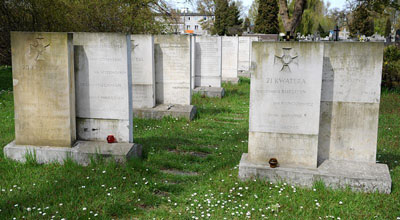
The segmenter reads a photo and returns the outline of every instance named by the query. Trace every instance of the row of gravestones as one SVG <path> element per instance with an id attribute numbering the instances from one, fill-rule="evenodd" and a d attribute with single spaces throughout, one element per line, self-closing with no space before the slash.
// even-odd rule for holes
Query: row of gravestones
<path id="1" fill-rule="evenodd" d="M 251 42 L 257 40 L 257 38 L 251 37 L 233 37 L 169 35 L 169 36 L 131 35 L 132 49 L 133 101 L 134 115 L 138 117 L 151 118 L 160 118 L 166 115 L 181 117 L 192 119 L 195 113 L 195 108 L 191 105 L 191 93 L 200 93 L 207 96 L 214 97 L 221 97 L 225 94 L 221 84 L 222 81 L 238 83 L 238 71 L 245 72 L 249 72 L 251 60 Z"/>
<path id="2" fill-rule="evenodd" d="M 258 177 L 267 178 L 273 181 L 287 181 L 293 184 L 311 186 L 316 181 L 321 180 L 327 185 L 334 188 L 349 186 L 355 190 L 391 193 L 391 179 L 387 165 L 376 163 L 379 110 L 383 53 L 384 43 L 321 43 L 305 42 L 265 43 L 254 42 L 253 47 L 254 72 L 251 77 L 249 131 L 248 154 L 243 154 L 239 167 L 239 178 L 244 179 Z"/>
<path id="3" fill-rule="evenodd" d="M 190 96 L 193 85 L 190 79 L 202 79 L 202 75 L 191 74 L 196 67 L 195 58 L 207 59 L 209 55 L 195 56 L 199 51 L 190 47 L 194 39 L 187 36 L 134 36 L 120 34 L 86 33 L 27 33 L 13 32 L 11 36 L 15 111 L 15 140 L 4 148 L 5 155 L 16 160 L 24 161 L 27 152 L 34 152 L 39 162 L 62 161 L 70 156 L 81 164 L 88 164 L 93 155 L 102 155 L 123 161 L 132 156 L 141 156 L 140 146 L 133 144 L 132 118 L 136 94 L 153 93 L 150 106 L 159 103 L 190 105 Z M 249 143 L 248 154 L 243 155 L 239 168 L 239 177 L 243 179 L 254 177 L 266 177 L 274 181 L 286 180 L 294 184 L 309 185 L 318 180 L 322 180 L 332 187 L 350 186 L 355 189 L 390 193 L 391 185 L 390 175 L 386 165 L 376 163 L 376 152 L 383 45 L 379 43 L 349 43 L 253 42 L 251 59 L 254 72 L 251 77 Z M 116 140 L 106 144 L 105 139 L 111 133 Z M 270 160 L 279 164 L 278 168 L 268 168 Z M 205 74 L 205 81 L 211 83 L 215 78 Z M 197 41 L 210 45 L 210 39 L 202 41 L 200 36 Z M 199 66 L 211 69 L 212 64 L 206 65 L 210 60 Z M 152 72 L 152 77 L 143 78 L 145 72 Z M 214 38 L 217 45 L 220 38 Z M 155 49 L 145 49 L 146 45 Z"/>
<path id="4" fill-rule="evenodd" d="M 164 36 L 138 35 L 130 35 L 115 33 L 41 33 L 11 32 L 15 110 L 15 127 L 16 139 L 10 146 L 5 148 L 6 155 L 23 161 L 25 150 L 34 151 L 44 162 L 54 159 L 52 154 L 57 154 L 57 161 L 63 161 L 65 152 L 78 155 L 85 164 L 92 151 L 98 151 L 99 146 L 105 154 L 119 155 L 132 154 L 140 154 L 140 146 L 133 145 L 132 115 L 154 118 L 159 118 L 166 115 L 179 116 L 186 113 L 189 120 L 194 117 L 195 108 L 191 105 L 191 93 L 196 91 L 223 94 L 221 83 L 223 78 L 229 80 L 237 78 L 238 66 L 239 37 L 211 37 L 175 35 Z M 66 149 L 56 148 L 49 154 L 49 149 L 35 148 L 35 146 L 64 147 L 76 149 L 85 148 L 86 155 Z M 249 63 L 246 68 L 250 67 L 250 41 L 247 41 L 246 47 L 241 46 L 243 53 L 247 53 L 247 58 L 240 61 Z M 115 146 L 113 151 L 118 148 L 117 152 L 108 152 L 108 145 L 103 144 L 110 134 Z M 29 146 L 26 148 L 18 148 L 18 146 Z"/>

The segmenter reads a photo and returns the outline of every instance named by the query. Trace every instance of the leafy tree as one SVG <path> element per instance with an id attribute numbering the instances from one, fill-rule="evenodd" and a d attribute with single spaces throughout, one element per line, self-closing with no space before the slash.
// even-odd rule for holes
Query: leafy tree
<path id="1" fill-rule="evenodd" d="M 255 24 L 255 30 L 253 30 L 257 33 L 270 34 L 275 34 L 279 33 L 279 25 L 278 18 L 279 8 L 276 0 L 261 0 L 259 1 L 258 12 Z"/>
<path id="2" fill-rule="evenodd" d="M 327 36 L 329 36 L 329 32 L 324 30 L 324 29 L 321 25 L 320 23 L 318 26 L 317 32 L 318 31 L 321 37 L 323 38 Z"/>
<path id="3" fill-rule="evenodd" d="M 372 18 L 369 13 L 367 4 L 365 3 L 360 3 L 353 12 L 352 15 L 353 17 L 351 22 L 349 26 L 351 36 L 355 36 L 358 33 L 368 36 L 370 36 L 374 34 L 374 23 Z"/>
<path id="4" fill-rule="evenodd" d="M 214 28 L 212 32 L 213 34 L 217 34 L 221 36 L 227 34 L 227 25 L 228 27 L 227 20 L 229 8 L 229 5 L 228 0 L 215 0 L 215 15 Z"/>
<path id="5" fill-rule="evenodd" d="M 288 4 L 287 0 L 279 0 L 279 13 L 281 17 L 285 31 L 290 33 L 292 36 L 300 23 L 302 18 L 303 12 L 306 6 L 306 0 L 293 0 L 294 8 L 293 7 L 293 11 L 290 15 L 289 11 Z"/>
<path id="6" fill-rule="evenodd" d="M 250 19 L 247 17 L 246 17 L 243 23 L 243 31 L 248 31 L 250 27 L 251 23 L 250 24 Z"/>
<path id="7" fill-rule="evenodd" d="M 231 4 L 229 4 L 227 20 L 227 31 L 228 29 L 227 35 L 236 35 L 236 34 L 240 35 L 242 34 L 242 30 L 241 26 L 243 22 L 243 21 L 240 17 L 240 11 L 235 1 L 232 1 Z"/>
<path id="8" fill-rule="evenodd" d="M 197 2 L 196 0 L 197 7 L 197 11 L 202 14 L 212 16 L 215 14 L 215 8 L 216 8 L 215 4 L 215 0 L 198 0 Z M 199 21 L 201 25 L 203 30 L 207 30 L 213 33 L 214 21 L 213 19 L 207 19 L 202 19 Z"/>
<path id="9" fill-rule="evenodd" d="M 39 0 L 1 0 L 0 5 L 0 64 L 10 64 L 10 31 L 76 32 L 113 32 L 136 33 L 161 33 L 163 25 L 155 19 L 155 12 L 167 12 L 167 9 L 163 6 L 164 0 L 117 0 Z"/>
<path id="10" fill-rule="evenodd" d="M 215 18 L 214 27 L 212 32 L 213 34 L 217 34 L 221 36 L 226 35 L 232 35 L 241 34 L 242 30 L 241 26 L 243 22 L 241 18 L 240 19 L 240 14 L 239 5 L 234 1 L 230 2 L 229 0 L 215 0 Z"/>
<path id="11" fill-rule="evenodd" d="M 248 16 L 250 20 L 251 23 L 254 24 L 255 24 L 257 15 L 258 13 L 259 1 L 261 0 L 253 0 L 253 1 L 250 7 L 248 12 Z"/>

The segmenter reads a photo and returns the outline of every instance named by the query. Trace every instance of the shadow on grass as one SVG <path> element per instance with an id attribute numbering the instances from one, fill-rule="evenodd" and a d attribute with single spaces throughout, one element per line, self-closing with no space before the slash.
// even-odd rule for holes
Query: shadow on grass
<path id="1" fill-rule="evenodd" d="M 380 162 L 378 163 L 382 163 L 387 164 L 390 170 L 393 169 L 394 169 L 399 166 L 400 166 L 400 155 L 385 153 L 380 153 L 381 157 L 377 159 Z"/>
<path id="2" fill-rule="evenodd" d="M 3 90 L 11 91 L 13 87 L 12 78 L 12 72 L 10 67 L 0 67 L 0 91 Z"/>

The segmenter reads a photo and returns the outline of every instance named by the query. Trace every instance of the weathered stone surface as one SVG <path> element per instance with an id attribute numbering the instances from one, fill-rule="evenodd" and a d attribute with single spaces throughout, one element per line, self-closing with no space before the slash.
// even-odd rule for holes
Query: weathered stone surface
<path id="1" fill-rule="evenodd" d="M 250 53 L 251 51 L 251 38 L 249 37 L 239 37 L 238 62 L 238 70 L 241 71 L 249 71 L 250 67 L 250 61 L 251 57 Z"/>
<path id="2" fill-rule="evenodd" d="M 13 82 L 15 118 L 15 127 L 16 143 L 23 145 L 49 146 L 70 147 L 76 139 L 75 122 L 75 89 L 74 84 L 73 53 L 72 35 L 65 33 L 41 33 L 11 32 L 11 43 L 13 70 Z"/>
<path id="3" fill-rule="evenodd" d="M 190 53 L 191 59 L 191 89 L 193 90 L 195 87 L 196 79 L 195 81 L 196 75 L 196 56 L 197 52 L 196 51 L 197 47 L 196 46 L 196 36 L 192 36 L 191 34 L 190 38 L 191 44 L 191 55 Z"/>
<path id="4" fill-rule="evenodd" d="M 243 154 L 239 166 L 239 178 L 242 180 L 246 180 L 252 178 L 257 178 L 266 179 L 272 182 L 283 182 L 304 187 L 312 187 L 316 181 L 323 181 L 326 186 L 331 188 L 338 189 L 348 187 L 355 191 L 369 192 L 390 193 L 391 191 L 391 179 L 388 167 L 384 164 L 379 164 L 360 162 L 326 160 L 317 168 L 296 168 L 284 167 L 270 168 L 268 164 L 264 163 L 264 164 L 255 163 L 249 159 L 247 154 Z"/>
<path id="5" fill-rule="evenodd" d="M 239 38 L 237 37 L 233 37 L 223 36 L 222 39 L 222 81 L 228 81 L 234 83 L 239 80 L 238 79 L 238 64 L 239 42 Z"/>
<path id="6" fill-rule="evenodd" d="M 77 118 L 77 136 L 78 140 L 106 141 L 107 136 L 111 134 L 117 137 L 117 141 L 124 140 L 129 140 L 129 133 L 126 132 L 126 128 L 129 127 L 129 123 L 127 120 L 111 119 L 93 119 Z M 107 129 L 101 129 L 105 127 Z"/>
<path id="7" fill-rule="evenodd" d="M 184 118 L 188 120 L 193 120 L 194 117 L 197 111 L 196 107 L 192 105 L 167 104 L 160 104 L 153 108 L 137 108 L 133 109 L 134 116 L 139 118 L 154 119 L 161 119 L 168 116 L 175 118 Z"/>
<path id="8" fill-rule="evenodd" d="M 193 91 L 193 93 L 198 93 L 202 95 L 204 95 L 208 97 L 217 97 L 222 98 L 224 96 L 225 92 L 224 88 L 218 87 L 196 87 Z"/>
<path id="9" fill-rule="evenodd" d="M 383 43 L 325 43 L 322 96 L 321 99 L 321 111 L 318 162 L 322 163 L 325 159 L 367 162 L 375 163 L 376 159 L 377 135 L 379 112 L 380 88 L 383 54 Z"/>
<path id="10" fill-rule="evenodd" d="M 17 145 L 13 141 L 4 148 L 4 153 L 7 157 L 25 163 L 27 155 L 36 156 L 36 161 L 41 164 L 44 163 L 50 163 L 57 162 L 63 164 L 66 159 L 71 159 L 81 165 L 86 166 L 90 164 L 91 160 L 99 157 L 114 160 L 120 163 L 124 163 L 128 160 L 134 157 L 142 157 L 142 146 L 138 144 L 128 143 L 117 143 L 109 144 L 104 142 L 88 141 L 77 141 L 73 147 L 65 147 L 43 146 L 41 147 L 29 145 Z"/>
<path id="11" fill-rule="evenodd" d="M 155 75 L 154 52 L 154 40 L 153 36 L 149 35 L 131 35 L 131 40 L 132 54 L 131 58 L 132 62 L 132 87 L 133 107 L 136 108 L 148 107 L 149 108 L 154 107 L 156 103 L 155 98 Z"/>
<path id="12" fill-rule="evenodd" d="M 131 54 L 130 49 L 130 37 L 123 34 L 113 33 L 74 33 L 75 63 L 77 104 L 76 109 L 78 120 L 86 120 L 90 119 L 90 123 L 86 122 L 77 124 L 78 126 L 85 125 L 91 125 L 92 129 L 88 127 L 77 127 L 78 132 L 83 132 L 77 135 L 86 140 L 106 140 L 107 136 L 99 138 L 99 134 L 103 134 L 114 135 L 118 142 L 133 142 L 132 115 L 132 86 L 130 58 Z M 91 122 L 96 119 L 100 119 L 95 123 Z M 114 133 L 116 128 L 122 129 Z M 127 126 L 120 126 L 121 123 Z M 93 129 L 93 125 L 98 126 Z"/>
<path id="13" fill-rule="evenodd" d="M 196 36 L 196 43 L 195 70 L 195 87 L 221 87 L 221 82 L 222 60 L 222 38 L 214 36 Z"/>
<path id="14" fill-rule="evenodd" d="M 173 104 L 190 105 L 191 101 L 191 43 L 190 36 L 184 35 L 159 35 L 154 37 L 155 47 L 156 84 L 156 100 L 157 104 Z"/>
<path id="15" fill-rule="evenodd" d="M 379 103 L 380 99 L 380 90 L 384 43 L 379 43 L 341 42 L 339 43 L 324 43 L 325 47 L 324 54 L 323 83 L 321 101 L 351 102 L 368 103 Z"/>
<path id="16" fill-rule="evenodd" d="M 321 89 L 323 57 L 323 43 L 308 43 L 300 44 L 296 42 L 275 43 L 267 42 L 253 43 L 253 59 L 256 63 L 254 72 L 251 77 L 250 110 L 249 145 L 249 159 L 256 163 L 263 163 L 268 162 L 270 158 L 276 158 L 283 167 L 297 166 L 313 168 L 317 167 L 317 154 Z"/>

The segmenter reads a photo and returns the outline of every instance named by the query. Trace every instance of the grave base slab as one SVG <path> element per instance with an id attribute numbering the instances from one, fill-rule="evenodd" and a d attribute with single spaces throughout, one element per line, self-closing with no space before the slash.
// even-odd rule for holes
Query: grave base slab
<path id="1" fill-rule="evenodd" d="M 224 88 L 220 87 L 196 87 L 193 91 L 193 93 L 198 93 L 202 95 L 204 95 L 208 97 L 215 97 L 222 98 L 224 96 L 225 92 Z"/>
<path id="2" fill-rule="evenodd" d="M 85 166 L 89 165 L 92 160 L 98 158 L 103 158 L 107 160 L 114 160 L 119 163 L 125 163 L 130 159 L 135 157 L 138 158 L 142 157 L 142 146 L 134 143 L 111 143 L 92 141 L 78 141 L 71 147 L 57 147 L 43 146 L 21 145 L 16 145 L 14 141 L 4 147 L 4 152 L 5 156 L 11 159 L 22 162 L 26 162 L 26 158 L 29 157 L 36 158 L 36 161 L 40 164 L 44 164 L 56 162 L 63 164 L 66 159 L 71 159 L 81 165 Z"/>
<path id="3" fill-rule="evenodd" d="M 222 82 L 225 83 L 238 84 L 239 82 L 239 78 L 237 77 L 233 78 L 222 78 Z"/>
<path id="4" fill-rule="evenodd" d="M 380 164 L 360 162 L 338 161 L 326 160 L 317 169 L 281 167 L 271 168 L 270 169 L 269 164 L 255 164 L 248 160 L 248 154 L 244 153 L 242 156 L 239 166 L 239 178 L 244 181 L 244 180 L 257 178 L 261 179 L 265 179 L 274 183 L 279 182 L 284 182 L 298 186 L 308 188 L 313 186 L 314 182 L 319 181 L 323 181 L 325 185 L 330 188 L 337 189 L 349 187 L 354 191 L 369 192 L 376 192 L 389 194 L 391 191 L 391 179 L 388 167 L 386 164 Z"/>
<path id="5" fill-rule="evenodd" d="M 134 107 L 133 111 L 134 117 L 140 118 L 151 119 L 162 119 L 163 117 L 170 116 L 176 118 L 184 118 L 190 121 L 193 120 L 194 117 L 197 111 L 196 107 L 192 105 L 188 105 L 168 104 L 160 104 L 153 108 L 139 108 L 135 109 Z"/>

